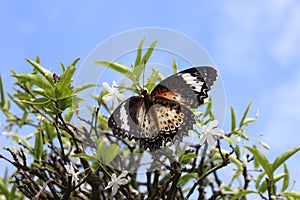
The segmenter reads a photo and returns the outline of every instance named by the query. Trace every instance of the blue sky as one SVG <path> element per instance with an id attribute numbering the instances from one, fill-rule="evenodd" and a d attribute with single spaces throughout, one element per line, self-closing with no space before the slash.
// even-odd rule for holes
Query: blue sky
<path id="1" fill-rule="evenodd" d="M 274 158 L 281 153 L 300 144 L 298 125 L 300 121 L 300 63 L 300 1 L 285 0 L 263 1 L 218 1 L 210 2 L 190 1 L 186 2 L 162 1 L 115 1 L 69 1 L 4 1 L 0 9 L 0 49 L 0 71 L 7 91 L 12 87 L 13 80 L 9 75 L 9 69 L 13 68 L 16 72 L 29 72 L 32 68 L 24 61 L 24 57 L 34 59 L 37 54 L 41 57 L 42 64 L 50 69 L 59 71 L 59 63 L 71 63 L 75 58 L 79 57 L 83 60 L 94 47 L 109 37 L 123 31 L 135 28 L 150 27 L 159 27 L 172 29 L 183 33 L 191 37 L 204 47 L 216 64 L 222 76 L 226 91 L 227 101 L 227 108 L 232 105 L 240 115 L 250 100 L 253 104 L 251 114 L 255 115 L 259 109 L 259 121 L 247 131 L 258 140 L 258 133 L 264 133 L 263 140 L 271 146 L 271 150 L 265 151 L 270 158 Z M 288 163 L 291 169 L 291 177 L 300 180 L 299 163 L 300 155 L 296 154 Z M 0 123 L 4 123 L 4 116 L 0 113 Z M 296 182 L 295 189 L 300 190 L 300 184 Z M 2 141 L 6 137 L 0 136 Z"/>

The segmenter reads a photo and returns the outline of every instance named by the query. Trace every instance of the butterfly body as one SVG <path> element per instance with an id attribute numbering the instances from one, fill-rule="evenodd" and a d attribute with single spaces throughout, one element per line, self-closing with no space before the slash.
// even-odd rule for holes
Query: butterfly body
<path id="1" fill-rule="evenodd" d="M 188 134 L 189 130 L 192 130 L 195 123 L 194 114 L 190 109 L 195 109 L 204 103 L 204 99 L 208 97 L 208 92 L 216 79 L 217 75 L 215 69 L 211 67 L 195 67 L 184 70 L 165 79 L 156 86 L 151 93 L 144 89 L 141 92 L 141 96 L 133 96 L 121 103 L 112 114 L 108 121 L 108 125 L 114 134 L 120 137 L 126 137 L 130 140 L 134 139 L 139 140 L 141 146 L 152 151 L 158 149 L 167 142 L 172 142 L 177 140 L 182 141 L 183 137 Z"/>

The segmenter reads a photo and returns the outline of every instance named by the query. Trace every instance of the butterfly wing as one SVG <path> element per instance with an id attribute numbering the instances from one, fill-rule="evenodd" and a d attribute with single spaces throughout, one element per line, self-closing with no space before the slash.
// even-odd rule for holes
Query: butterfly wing
<path id="1" fill-rule="evenodd" d="M 195 68 L 190 68 L 177 73 L 167 78 L 162 81 L 155 87 L 151 93 L 151 96 L 155 97 L 159 97 L 171 100 L 171 101 L 175 101 L 190 108 L 196 108 L 200 106 L 200 105 L 204 103 L 204 99 L 208 97 L 208 92 L 211 88 L 215 81 L 217 76 L 217 72 L 214 68 L 210 67 L 193 67 Z"/>
<path id="2" fill-rule="evenodd" d="M 159 98 L 155 98 L 153 104 L 148 110 L 145 114 L 144 121 L 142 127 L 143 128 L 142 135 L 140 139 L 140 145 L 146 149 L 149 148 L 151 151 L 159 149 L 163 144 L 169 141 L 173 142 L 177 140 L 182 141 L 183 136 L 187 135 L 189 130 L 193 129 L 193 124 L 195 124 L 194 114 L 190 110 L 184 106 L 172 101 L 165 99 Z"/>
<path id="3" fill-rule="evenodd" d="M 130 140 L 134 139 L 138 140 L 140 138 L 140 134 L 142 131 L 140 124 L 144 117 L 145 112 L 145 108 L 143 98 L 138 96 L 134 96 L 130 98 L 121 103 L 114 111 L 110 117 L 108 121 L 108 126 L 111 128 L 114 135 L 118 136 L 122 136 L 123 138 L 127 137 Z"/>

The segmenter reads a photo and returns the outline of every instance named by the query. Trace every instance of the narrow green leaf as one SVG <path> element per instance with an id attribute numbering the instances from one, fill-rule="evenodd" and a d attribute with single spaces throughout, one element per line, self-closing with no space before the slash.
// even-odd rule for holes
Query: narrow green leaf
<path id="1" fill-rule="evenodd" d="M 133 73 L 136 77 L 137 82 L 138 81 L 145 67 L 145 66 L 149 59 L 158 41 L 156 39 L 150 46 L 147 51 L 142 58 L 142 60 L 141 60 L 139 65 L 135 67 Z"/>
<path id="2" fill-rule="evenodd" d="M 71 66 L 76 66 L 76 65 L 80 60 L 80 58 L 78 58 L 74 60 L 70 65 Z"/>
<path id="3" fill-rule="evenodd" d="M 28 82 L 29 84 L 33 84 L 39 87 L 40 88 L 44 89 L 49 96 L 52 96 L 54 93 L 53 87 L 51 83 L 48 80 L 41 76 L 37 74 L 13 74 L 12 76 L 17 78 L 17 79 L 21 81 Z"/>
<path id="4" fill-rule="evenodd" d="M 282 187 L 281 192 L 285 192 L 289 185 L 289 181 L 290 177 L 289 176 L 289 172 L 286 164 L 284 162 L 284 171 L 285 175 Z"/>
<path id="5" fill-rule="evenodd" d="M 272 167 L 268 160 L 266 156 L 259 151 L 255 146 L 254 148 L 247 146 L 244 147 L 254 155 L 255 159 L 257 159 L 260 165 L 261 165 L 268 176 L 271 181 L 273 178 L 273 174 Z"/>
<path id="6" fill-rule="evenodd" d="M 282 196 L 286 197 L 290 197 L 296 199 L 300 199 L 300 192 L 294 191 L 289 191 L 282 194 Z"/>
<path id="7" fill-rule="evenodd" d="M 0 75 L 0 94 L 1 98 L 0 107 L 3 108 L 5 104 L 5 97 L 3 84 L 1 74 Z"/>
<path id="8" fill-rule="evenodd" d="M 188 164 L 191 160 L 192 159 L 197 157 L 198 156 L 194 153 L 188 153 L 184 155 L 183 155 L 180 160 L 182 164 Z"/>
<path id="9" fill-rule="evenodd" d="M 134 67 L 136 67 L 140 65 L 141 58 L 142 56 L 142 52 L 143 44 L 145 40 L 145 38 L 143 38 L 139 44 L 137 52 L 137 54 Z"/>
<path id="10" fill-rule="evenodd" d="M 263 193 L 267 191 L 268 187 L 267 182 L 265 179 L 263 182 L 259 187 L 259 192 Z M 273 183 L 275 186 L 275 183 L 279 181 L 280 180 L 285 177 L 285 174 L 283 173 L 281 174 L 277 174 L 279 175 L 274 176 L 272 184 Z"/>
<path id="11" fill-rule="evenodd" d="M 133 81 L 135 81 L 134 76 L 134 75 L 130 69 L 126 66 L 122 64 L 116 62 L 102 61 L 96 61 L 93 63 L 101 65 L 114 70 L 126 76 L 132 80 Z"/>
<path id="12" fill-rule="evenodd" d="M 148 79 L 146 86 L 146 89 L 147 87 L 148 91 L 152 91 L 152 90 L 156 85 L 158 83 L 155 83 L 159 80 L 161 80 L 161 75 L 159 71 L 155 69 L 152 69 L 152 74 Z"/>
<path id="13" fill-rule="evenodd" d="M 296 147 L 296 148 L 291 149 L 285 152 L 276 158 L 272 166 L 272 170 L 273 172 L 281 165 L 290 157 L 294 154 L 300 150 L 300 147 Z"/>
<path id="14" fill-rule="evenodd" d="M 236 115 L 233 107 L 230 107 L 231 115 L 231 131 L 234 131 L 236 128 Z"/>
<path id="15" fill-rule="evenodd" d="M 195 172 L 191 172 L 193 173 L 184 174 L 186 175 L 181 176 L 177 183 L 177 186 L 181 186 L 184 185 L 193 178 L 196 177 L 197 177 L 197 173 Z"/>
<path id="16" fill-rule="evenodd" d="M 33 101 L 22 100 L 22 102 L 33 105 L 38 105 L 45 106 L 45 105 L 50 103 L 52 101 L 47 98 L 41 97 L 41 98 L 31 100 Z"/>
<path id="17" fill-rule="evenodd" d="M 252 118 L 248 117 L 250 118 L 245 118 L 243 122 L 243 126 L 246 125 L 246 126 L 250 123 L 254 122 L 258 119 L 256 118 Z"/>
<path id="18" fill-rule="evenodd" d="M 70 157 L 75 157 L 82 158 L 88 160 L 95 161 L 93 162 L 98 162 L 98 158 L 97 160 L 95 157 L 87 155 L 88 154 L 81 153 L 77 153 L 79 154 L 70 155 Z"/>
<path id="19" fill-rule="evenodd" d="M 247 115 L 252 103 L 250 102 L 247 107 L 240 122 L 239 125 L 240 129 L 244 124 L 244 120 L 246 119 Z"/>
<path id="20" fill-rule="evenodd" d="M 261 146 L 268 150 L 271 148 L 267 145 L 267 144 L 260 140 L 259 139 L 259 144 L 260 142 Z"/>
<path id="21" fill-rule="evenodd" d="M 25 111 L 28 107 L 28 105 L 26 104 L 20 103 L 22 102 L 12 96 L 10 95 L 12 94 L 8 94 L 9 98 L 22 110 Z"/>
<path id="22" fill-rule="evenodd" d="M 238 190 L 240 191 L 236 192 L 236 194 L 229 199 L 231 200 L 235 200 L 241 198 L 239 197 L 244 197 L 249 194 L 256 193 L 255 191 L 249 190 Z"/>
<path id="23" fill-rule="evenodd" d="M 39 163 L 40 163 L 42 155 L 43 148 L 42 133 L 41 131 L 38 131 L 36 134 L 35 142 L 34 147 L 34 160 L 38 162 Z"/>
<path id="24" fill-rule="evenodd" d="M 175 57 L 172 57 L 173 63 L 171 65 L 173 68 L 173 74 L 176 74 L 178 71 L 178 67 Z"/>
<path id="25" fill-rule="evenodd" d="M 85 85 L 76 86 L 78 87 L 74 88 L 73 92 L 76 93 L 77 93 L 84 90 L 92 87 L 97 87 L 102 85 L 99 84 L 83 84 Z"/>
<path id="26" fill-rule="evenodd" d="M 50 82 L 54 81 L 52 79 L 52 77 L 53 73 L 40 65 L 38 62 L 35 62 L 29 59 L 24 59 L 28 62 L 38 71 Z"/>
<path id="27" fill-rule="evenodd" d="M 57 84 L 56 87 L 58 90 L 61 95 L 67 88 L 70 85 L 72 77 L 76 69 L 76 67 L 74 66 L 68 66 L 66 70 L 61 74 L 60 79 Z"/>
<path id="28" fill-rule="evenodd" d="M 181 158 L 184 154 L 187 148 L 187 145 L 185 144 L 181 147 L 178 145 L 176 145 L 176 152 L 180 161 Z"/>

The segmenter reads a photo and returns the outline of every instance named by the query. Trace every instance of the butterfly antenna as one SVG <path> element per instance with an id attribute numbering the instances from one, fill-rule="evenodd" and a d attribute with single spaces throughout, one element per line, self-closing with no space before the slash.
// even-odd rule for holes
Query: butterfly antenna
<path id="1" fill-rule="evenodd" d="M 144 81 L 145 77 L 145 73 L 146 61 L 144 61 L 143 75 L 143 89 L 145 89 L 145 82 Z"/>

